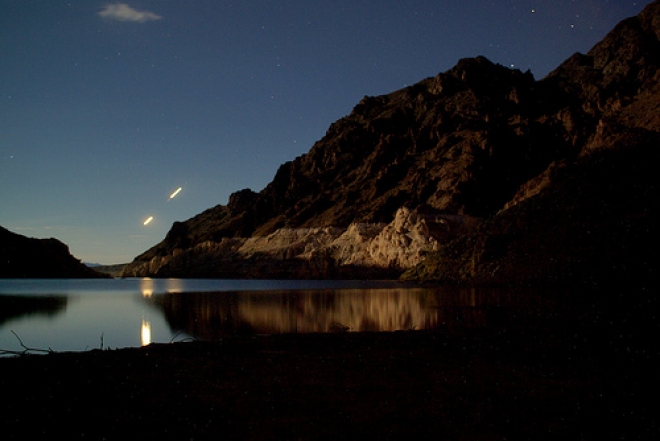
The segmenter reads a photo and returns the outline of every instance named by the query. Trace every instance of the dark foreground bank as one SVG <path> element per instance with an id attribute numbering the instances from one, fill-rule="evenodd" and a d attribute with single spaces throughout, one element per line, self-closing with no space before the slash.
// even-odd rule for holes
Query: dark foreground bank
<path id="1" fill-rule="evenodd" d="M 196 342 L 149 346 L 145 348 L 68 353 L 0 359 L 0 430 L 4 439 L 129 439 L 405 439 L 657 439 L 660 432 L 655 407 L 658 352 L 656 319 L 647 307 L 639 309 L 637 320 L 613 310 L 573 321 L 547 319 L 535 325 L 461 329 L 457 327 L 435 332 L 353 333 L 234 337 L 215 343 Z"/>

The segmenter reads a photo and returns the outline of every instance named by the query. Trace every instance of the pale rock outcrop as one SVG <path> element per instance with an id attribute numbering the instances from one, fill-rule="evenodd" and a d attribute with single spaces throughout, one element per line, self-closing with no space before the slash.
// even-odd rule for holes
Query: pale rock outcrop
<path id="1" fill-rule="evenodd" d="M 257 236 L 246 239 L 243 245 L 237 250 L 243 257 L 248 258 L 257 253 L 267 254 L 278 259 L 290 259 L 310 252 L 317 249 L 325 247 L 341 234 L 341 230 L 337 228 L 328 227 L 326 228 L 281 228 L 266 236 L 261 237 Z"/>
<path id="2" fill-rule="evenodd" d="M 393 221 L 388 224 L 353 223 L 344 231 L 337 228 L 318 228 L 280 229 L 267 236 L 249 238 L 239 251 L 246 258 L 256 253 L 263 253 L 278 259 L 291 259 L 314 260 L 316 256 L 331 257 L 337 267 L 349 265 L 399 269 L 404 270 L 420 263 L 428 252 L 437 251 L 450 229 L 450 221 L 456 225 L 464 225 L 468 223 L 466 217 L 460 216 L 424 215 L 404 207 L 398 210 Z"/>
<path id="3" fill-rule="evenodd" d="M 380 233 L 385 228 L 386 224 L 353 223 L 343 233 L 329 245 L 327 252 L 338 265 L 363 265 L 374 266 L 375 264 L 369 249 L 372 242 Z"/>
<path id="4" fill-rule="evenodd" d="M 334 227 L 312 228 L 281 228 L 265 236 L 255 236 L 248 238 L 223 238 L 220 242 L 204 241 L 188 249 L 176 248 L 167 255 L 154 257 L 133 268 L 123 276 L 166 276 L 171 272 L 177 272 L 187 268 L 198 268 L 201 275 L 222 267 L 226 276 L 245 277 L 245 271 L 250 271 L 250 276 L 324 277 L 343 268 L 367 268 L 377 271 L 403 271 L 420 263 L 429 252 L 437 251 L 441 245 L 473 225 L 477 220 L 466 216 L 437 214 L 423 214 L 404 207 L 399 209 L 391 223 L 354 223 L 343 229 Z M 248 262 L 265 261 L 260 273 L 255 274 L 254 265 Z"/>
<path id="5" fill-rule="evenodd" d="M 431 222 L 442 226 L 447 222 L 440 218 L 431 220 L 404 207 L 397 211 L 394 221 L 386 226 L 369 244 L 369 255 L 378 266 L 392 266 L 400 268 L 408 268 L 420 263 L 428 252 L 438 250 L 439 246 L 438 238 L 434 237 L 429 226 Z"/>

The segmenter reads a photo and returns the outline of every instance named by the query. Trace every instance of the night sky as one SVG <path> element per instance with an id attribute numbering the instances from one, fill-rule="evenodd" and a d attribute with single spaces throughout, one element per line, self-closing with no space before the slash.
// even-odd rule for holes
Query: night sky
<path id="1" fill-rule="evenodd" d="M 216 204 L 226 204 L 230 194 L 245 187 L 258 191 L 271 181 L 279 165 L 308 151 L 334 121 L 348 114 L 364 95 L 383 95 L 449 69 L 461 58 L 483 55 L 496 63 L 532 72 L 538 80 L 575 52 L 586 52 L 621 20 L 639 13 L 650 1 L 600 0 L 482 0 L 426 1 L 360 0 L 308 1 L 137 0 L 126 3 L 95 1 L 0 0 L 0 225 L 16 233 L 39 238 L 56 237 L 70 246 L 71 253 L 85 262 L 125 263 L 163 239 L 174 220 L 185 220 Z M 170 199 L 179 186 L 183 190 Z"/>

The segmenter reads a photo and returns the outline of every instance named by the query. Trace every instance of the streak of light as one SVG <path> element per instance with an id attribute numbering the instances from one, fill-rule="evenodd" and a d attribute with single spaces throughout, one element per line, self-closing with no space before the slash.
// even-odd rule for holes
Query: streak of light
<path id="1" fill-rule="evenodd" d="M 182 189 L 182 187 L 178 187 L 169 197 L 169 199 L 173 199 Z"/>
<path id="2" fill-rule="evenodd" d="M 153 216 L 149 216 L 143 223 L 143 225 L 147 225 L 153 220 Z"/>

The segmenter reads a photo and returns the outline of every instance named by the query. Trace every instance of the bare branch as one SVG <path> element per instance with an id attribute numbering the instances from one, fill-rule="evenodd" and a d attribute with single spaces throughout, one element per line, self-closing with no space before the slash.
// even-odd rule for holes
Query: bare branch
<path id="1" fill-rule="evenodd" d="M 24 351 L 18 351 L 6 350 L 0 349 L 0 355 L 26 355 L 32 353 L 45 353 L 50 354 L 55 352 L 50 348 L 46 350 L 46 349 L 33 348 L 26 346 L 22 340 L 17 333 L 12 330 L 9 331 L 15 336 L 23 350 Z"/>

